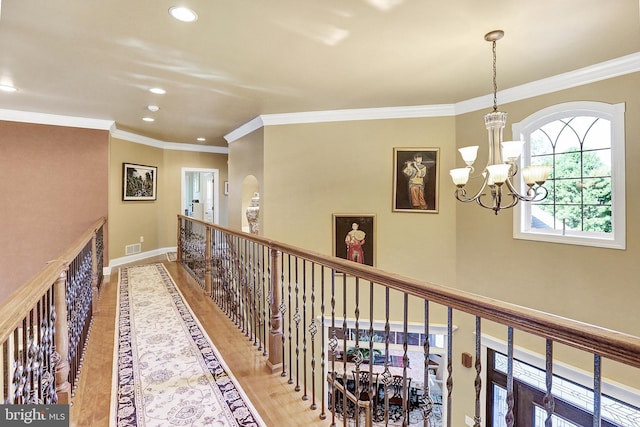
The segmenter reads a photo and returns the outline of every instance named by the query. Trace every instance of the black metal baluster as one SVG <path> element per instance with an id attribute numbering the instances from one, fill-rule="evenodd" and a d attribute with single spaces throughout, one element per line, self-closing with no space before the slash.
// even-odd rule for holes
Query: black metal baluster
<path id="1" fill-rule="evenodd" d="M 337 335 L 335 329 L 335 270 L 331 269 L 331 296 L 330 300 L 331 314 L 331 336 L 329 339 L 329 347 L 331 350 L 331 358 L 330 362 L 331 366 L 331 379 L 334 383 L 336 381 L 335 360 L 335 355 L 338 344 Z M 332 382 L 331 394 L 332 392 L 331 405 L 332 420 L 331 425 L 333 427 L 336 425 L 335 420 L 335 413 L 337 405 L 337 392 L 334 384 Z"/>
<path id="2" fill-rule="evenodd" d="M 282 320 L 282 332 L 283 330 L 282 339 L 283 370 L 280 376 L 285 377 L 289 374 L 287 373 L 286 354 L 285 350 L 286 344 L 286 339 L 284 335 L 285 325 L 285 315 L 287 312 L 287 306 L 285 302 L 285 279 L 284 256 L 281 256 L 280 259 L 281 264 L 280 271 L 281 275 L 280 279 L 282 300 L 279 307 L 280 312 Z M 287 255 L 288 259 L 291 255 Z M 290 325 L 289 327 L 289 335 L 290 333 Z M 289 297 L 290 299 L 290 292 Z"/>
<path id="3" fill-rule="evenodd" d="M 316 372 L 315 341 L 315 337 L 318 330 L 317 323 L 315 317 L 315 303 L 316 299 L 315 292 L 315 263 L 311 262 L 311 293 L 310 297 L 311 301 L 311 315 L 309 325 L 309 330 L 311 337 L 311 381 L 312 391 L 311 389 L 312 401 L 310 408 L 313 410 L 317 409 L 316 398 Z M 306 393 L 306 380 L 305 382 L 305 395 Z"/>
<path id="4" fill-rule="evenodd" d="M 407 377 L 407 368 L 409 360 L 408 355 L 408 294 L 404 292 L 403 297 L 403 359 L 403 384 L 402 388 L 403 398 L 402 414 L 403 412 L 402 425 L 405 427 L 409 425 L 409 402 L 407 401 L 409 397 L 409 393 Z"/>
<path id="5" fill-rule="evenodd" d="M 347 314 L 347 297 L 346 274 L 342 274 L 342 282 L 343 296 L 342 300 L 343 312 L 343 358 L 343 370 L 342 374 L 343 386 L 346 391 L 347 385 L 347 346 L 346 348 L 348 331 Z M 343 422 L 346 427 L 347 411 L 347 403 L 348 400 L 345 394 L 342 400 L 342 408 Z"/>
<path id="6" fill-rule="evenodd" d="M 384 418 L 385 426 L 388 425 L 389 419 L 389 385 L 391 384 L 392 378 L 389 368 L 389 362 L 390 356 L 389 352 L 390 336 L 390 324 L 389 320 L 390 314 L 390 289 L 385 286 L 385 344 L 384 355 L 385 353 L 384 370 L 382 376 L 385 400 L 384 413 Z"/>
<path id="7" fill-rule="evenodd" d="M 474 427 L 481 427 L 481 414 L 480 395 L 482 386 L 481 373 L 482 368 L 481 363 L 481 318 L 476 315 L 475 342 L 475 364 L 476 376 L 474 381 L 475 393 L 475 404 Z"/>
<path id="8" fill-rule="evenodd" d="M 425 337 L 423 343 L 424 364 L 423 371 L 423 393 L 419 401 L 419 405 L 422 415 L 423 423 L 423 427 L 429 427 L 429 418 L 433 410 L 434 405 L 431 396 L 431 392 L 429 384 L 430 366 L 430 330 L 429 301 L 424 299 L 424 320 L 423 318 L 424 328 L 423 333 Z"/>
<path id="9" fill-rule="evenodd" d="M 360 408 L 358 404 L 360 400 L 361 391 L 359 386 L 360 376 L 360 364 L 364 361 L 360 346 L 360 329 L 359 325 L 360 305 L 359 297 L 360 285 L 359 277 L 355 277 L 355 284 L 354 288 L 355 296 L 355 307 L 354 311 L 355 321 L 355 349 L 353 362 L 355 363 L 355 372 L 354 376 L 355 396 L 356 401 L 354 414 L 356 423 L 356 427 L 360 426 Z M 344 374 L 347 374 L 346 369 Z"/>
<path id="10" fill-rule="evenodd" d="M 594 354 L 594 402 L 593 423 L 593 427 L 601 427 L 601 361 L 601 356 L 597 354 Z"/>
<path id="11" fill-rule="evenodd" d="M 374 382 L 373 368 L 375 361 L 374 345 L 374 283 L 370 281 L 369 292 L 369 381 L 368 394 L 370 401 L 370 405 L 369 409 L 371 412 L 372 421 L 378 416 L 375 412 L 377 409 L 377 397 L 378 399 L 377 381 Z"/>
<path id="12" fill-rule="evenodd" d="M 296 324 L 296 344 L 295 348 L 296 358 L 296 385 L 294 388 L 295 391 L 300 391 L 300 307 L 298 302 L 300 294 L 300 286 L 298 280 L 298 258 L 294 257 L 296 264 L 294 270 L 294 277 L 295 283 L 294 288 L 296 304 L 296 308 L 293 314 L 293 320 Z"/>
<path id="13" fill-rule="evenodd" d="M 546 376 L 545 380 L 546 388 L 546 393 L 543 399 L 543 402 L 547 415 L 545 422 L 545 427 L 553 427 L 552 417 L 553 415 L 555 404 L 554 398 L 552 393 L 553 373 L 553 341 L 547 338 L 546 343 L 546 349 L 545 353 L 546 361 L 546 371 L 545 369 Z"/>
<path id="14" fill-rule="evenodd" d="M 307 298 L 306 293 L 306 284 L 307 280 L 306 269 L 306 260 L 303 259 L 302 262 L 303 271 L 302 276 L 302 284 L 303 288 L 302 293 L 302 317 L 303 349 L 303 356 L 302 360 L 303 372 L 303 384 L 304 386 L 302 400 L 308 400 L 307 379 L 307 328 L 306 324 L 307 318 L 307 312 L 306 310 L 307 306 L 306 302 Z M 312 318 L 310 323 L 314 321 Z"/>
<path id="15" fill-rule="evenodd" d="M 322 420 L 326 419 L 326 395 L 327 391 L 325 385 L 325 380 L 324 375 L 326 364 L 327 349 L 325 339 L 325 267 L 320 265 L 320 285 L 321 289 L 320 294 L 321 301 L 320 306 L 321 319 L 320 323 L 321 333 L 321 357 L 320 361 L 321 369 L 321 375 L 323 375 L 320 382 L 321 386 L 321 412 L 319 417 Z"/>
<path id="16" fill-rule="evenodd" d="M 446 383 L 447 387 L 447 426 L 451 427 L 452 418 L 451 413 L 452 401 L 453 380 L 452 373 L 453 369 L 452 364 L 452 357 L 453 353 L 452 349 L 453 333 L 453 309 L 450 307 L 448 307 L 447 318 L 447 369 L 448 375 Z"/>
<path id="17" fill-rule="evenodd" d="M 294 388 L 296 392 L 301 390 L 300 383 L 300 370 L 299 361 L 300 349 L 299 342 L 300 338 L 299 333 L 299 329 L 301 318 L 300 310 L 299 305 L 299 272 L 298 267 L 299 263 L 299 259 L 295 256 L 295 310 L 293 318 L 295 322 L 295 344 L 296 366 L 296 384 L 295 388 Z"/>
<path id="18" fill-rule="evenodd" d="M 294 382 L 292 375 L 293 375 L 293 359 L 292 352 L 293 347 L 292 322 L 292 296 L 291 273 L 291 256 L 292 255 L 288 254 L 288 293 L 288 327 L 289 349 L 289 359 L 290 371 L 289 375 L 288 384 L 293 384 Z"/>
<path id="19" fill-rule="evenodd" d="M 508 338 L 507 371 L 507 395 L 506 399 L 507 403 L 507 412 L 505 416 L 505 420 L 508 427 L 514 427 L 515 423 L 514 412 L 514 401 L 513 378 L 513 348 L 514 344 L 513 339 L 513 327 L 508 327 Z"/>

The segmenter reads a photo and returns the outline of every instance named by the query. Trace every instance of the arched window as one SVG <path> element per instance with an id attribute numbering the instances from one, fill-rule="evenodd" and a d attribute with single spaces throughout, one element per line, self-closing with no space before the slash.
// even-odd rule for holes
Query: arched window
<path id="1" fill-rule="evenodd" d="M 547 164 L 553 168 L 545 186 L 549 194 L 544 200 L 518 205 L 515 212 L 514 231 L 515 238 L 621 249 L 625 249 L 625 205 L 624 104 L 613 105 L 599 102 L 573 102 L 553 106 L 542 110 L 513 125 L 514 140 L 518 138 L 526 141 L 521 164 Z"/>

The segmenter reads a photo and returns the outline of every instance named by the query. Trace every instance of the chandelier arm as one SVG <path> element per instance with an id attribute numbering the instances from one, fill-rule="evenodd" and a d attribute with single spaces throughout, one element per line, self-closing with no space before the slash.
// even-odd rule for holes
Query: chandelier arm
<path id="1" fill-rule="evenodd" d="M 479 189 L 473 196 L 469 197 L 463 197 L 466 196 L 466 191 L 463 189 L 461 189 L 463 198 L 458 197 L 458 189 L 456 192 L 456 196 L 457 200 L 464 202 L 471 202 L 480 198 L 487 187 L 488 177 L 485 177 L 481 186 Z"/>
<path id="2" fill-rule="evenodd" d="M 511 202 L 507 205 L 501 207 L 501 209 L 508 209 L 513 207 L 518 203 L 520 199 L 516 195 L 512 193 L 508 193 L 508 195 L 512 197 L 512 198 Z"/>
<path id="3" fill-rule="evenodd" d="M 524 195 L 518 192 L 516 188 L 512 184 L 510 179 L 506 179 L 505 183 L 509 189 L 509 190 L 513 196 L 522 201 L 529 201 L 533 200 L 530 195 L 531 186 L 527 188 L 527 192 Z"/>

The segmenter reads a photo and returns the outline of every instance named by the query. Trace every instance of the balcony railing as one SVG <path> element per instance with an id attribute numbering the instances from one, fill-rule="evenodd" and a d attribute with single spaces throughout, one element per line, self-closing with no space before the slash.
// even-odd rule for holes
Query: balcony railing
<path id="1" fill-rule="evenodd" d="M 513 349 L 520 345 L 531 348 L 531 341 L 539 340 L 545 361 L 542 368 L 546 374 L 544 406 L 546 426 L 551 426 L 554 408 L 553 370 L 556 362 L 566 363 L 566 354 L 591 358 L 593 399 L 592 416 L 593 426 L 601 426 L 603 359 L 620 362 L 622 375 L 628 371 L 636 375 L 640 364 L 640 338 L 450 288 L 395 275 L 364 265 L 312 252 L 271 240 L 184 217 L 178 216 L 178 261 L 192 274 L 207 296 L 211 297 L 264 356 L 269 367 L 282 375 L 322 419 L 329 417 L 333 425 L 411 424 L 452 426 L 452 413 L 473 413 L 473 426 L 482 426 L 483 326 L 495 335 L 503 332 L 508 362 L 505 425 L 514 426 Z M 472 348 L 471 354 L 463 354 L 465 369 L 474 367 L 475 374 L 454 372 L 454 348 Z M 463 395 L 471 396 L 473 409 L 453 406 L 454 378 L 456 382 L 456 401 L 464 402 Z M 457 336 L 454 318 L 471 325 L 472 333 Z M 561 346 L 563 359 L 554 359 L 554 350 Z"/>
<path id="2" fill-rule="evenodd" d="M 81 361 L 97 299 L 97 294 L 102 282 L 103 248 L 103 228 L 106 220 L 102 217 L 62 255 L 49 263 L 43 270 L 15 292 L 4 302 L 0 312 L 0 341 L 2 348 L 0 355 L 0 387 L 3 404 L 65 404 L 69 402 L 80 373 Z"/>

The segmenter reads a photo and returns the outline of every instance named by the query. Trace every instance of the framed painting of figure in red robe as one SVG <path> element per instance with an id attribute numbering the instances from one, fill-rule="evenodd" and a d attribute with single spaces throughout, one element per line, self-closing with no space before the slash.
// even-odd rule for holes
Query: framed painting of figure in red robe
<path id="1" fill-rule="evenodd" d="M 375 214 L 333 214 L 333 254 L 334 256 L 370 266 L 375 266 L 375 251 L 376 231 Z"/>
<path id="2" fill-rule="evenodd" d="M 439 148 L 394 148 L 394 175 L 393 198 L 393 211 L 429 213 L 438 213 L 438 190 Z"/>

